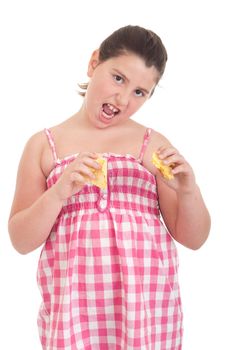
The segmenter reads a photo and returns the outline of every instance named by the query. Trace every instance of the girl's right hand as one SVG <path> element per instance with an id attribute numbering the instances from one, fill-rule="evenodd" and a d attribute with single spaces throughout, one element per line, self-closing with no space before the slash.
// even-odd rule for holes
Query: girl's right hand
<path id="1" fill-rule="evenodd" d="M 75 160 L 67 166 L 62 174 L 57 181 L 55 185 L 51 188 L 55 193 L 59 200 L 63 201 L 70 197 L 81 190 L 86 183 L 87 183 L 89 178 L 94 179 L 95 177 L 90 168 L 99 169 L 100 165 L 95 161 L 99 156 L 97 153 L 85 152 L 79 154 Z"/>

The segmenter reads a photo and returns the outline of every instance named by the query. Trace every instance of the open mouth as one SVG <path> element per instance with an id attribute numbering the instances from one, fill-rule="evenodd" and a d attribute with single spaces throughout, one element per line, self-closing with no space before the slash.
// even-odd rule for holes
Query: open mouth
<path id="1" fill-rule="evenodd" d="M 108 103 L 104 103 L 102 106 L 102 112 L 103 116 L 107 119 L 111 119 L 115 117 L 115 116 L 121 111 L 112 105 Z"/>

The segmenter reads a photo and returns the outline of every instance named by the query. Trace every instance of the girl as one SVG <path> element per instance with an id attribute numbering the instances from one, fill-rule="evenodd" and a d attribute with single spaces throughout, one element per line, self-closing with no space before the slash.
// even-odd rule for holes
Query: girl
<path id="1" fill-rule="evenodd" d="M 134 121 L 130 117 L 149 99 L 163 74 L 167 59 L 167 53 L 159 37 L 151 31 L 137 26 L 126 26 L 111 34 L 91 56 L 88 67 L 89 83 L 82 85 L 84 100 L 79 111 L 61 124 L 33 135 L 27 143 L 19 165 L 16 189 L 9 221 L 9 232 L 14 247 L 21 253 L 25 254 L 43 245 L 38 268 L 38 282 L 43 299 L 38 318 L 41 342 L 44 350 L 130 349 L 181 350 L 182 336 L 182 314 L 177 275 L 178 263 L 174 239 L 189 248 L 197 249 L 204 243 L 209 233 L 210 219 L 190 165 L 163 135 Z M 101 189 L 90 183 L 96 169 L 101 168 L 97 160 L 100 154 L 107 162 L 107 189 Z M 166 165 L 172 164 L 173 179 L 165 180 L 151 162 L 154 150 Z"/>

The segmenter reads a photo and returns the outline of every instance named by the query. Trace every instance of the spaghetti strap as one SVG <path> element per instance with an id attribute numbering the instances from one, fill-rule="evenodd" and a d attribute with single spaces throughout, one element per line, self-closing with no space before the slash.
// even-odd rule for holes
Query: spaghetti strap
<path id="1" fill-rule="evenodd" d="M 45 128 L 44 130 L 47 136 L 48 140 L 52 153 L 55 165 L 57 163 L 58 159 L 56 152 L 55 145 L 55 143 L 52 135 L 50 129 Z"/>
<path id="2" fill-rule="evenodd" d="M 138 160 L 139 163 L 142 163 L 144 154 L 145 154 L 146 149 L 150 138 L 151 130 L 152 130 L 151 128 L 147 128 L 145 133 L 144 135 L 143 142 L 140 153 Z"/>

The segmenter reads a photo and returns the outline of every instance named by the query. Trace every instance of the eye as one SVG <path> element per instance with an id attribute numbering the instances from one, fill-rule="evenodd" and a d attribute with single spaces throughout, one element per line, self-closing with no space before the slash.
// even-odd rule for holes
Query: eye
<path id="1" fill-rule="evenodd" d="M 123 84 L 124 79 L 119 75 L 113 75 L 113 77 L 116 82 L 121 84 L 122 82 Z"/>
<path id="2" fill-rule="evenodd" d="M 144 94 L 141 90 L 137 89 L 135 91 L 135 95 L 141 97 L 139 96 L 144 96 Z"/>

